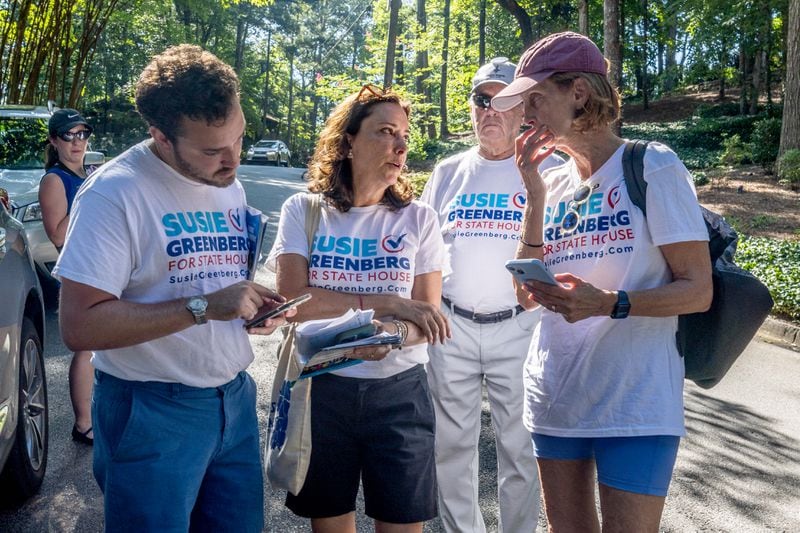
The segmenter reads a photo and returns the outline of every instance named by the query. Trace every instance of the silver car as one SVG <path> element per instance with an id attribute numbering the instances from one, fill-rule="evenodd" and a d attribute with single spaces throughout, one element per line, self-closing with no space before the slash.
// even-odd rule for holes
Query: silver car
<path id="1" fill-rule="evenodd" d="M 46 234 L 42 221 L 42 214 L 38 199 L 38 189 L 40 180 L 44 173 L 44 161 L 43 156 L 48 134 L 47 123 L 54 107 L 3 105 L 0 109 L 0 186 L 8 191 L 11 201 L 12 215 L 23 223 L 37 271 L 47 288 L 58 286 L 50 274 L 59 254 Z M 84 165 L 93 165 L 102 164 L 104 157 L 100 152 L 86 152 Z"/>
<path id="2" fill-rule="evenodd" d="M 48 446 L 48 403 L 43 353 L 44 325 L 44 301 L 22 224 L 13 218 L 0 202 L 0 316 L 0 471 L 0 493 L 9 496 L 16 503 L 25 500 L 39 490 L 46 470 Z"/>
<path id="3" fill-rule="evenodd" d="M 286 166 L 290 166 L 291 153 L 286 144 L 278 140 L 260 140 L 250 147 L 247 152 L 245 161 L 248 163 L 260 163 Z"/>

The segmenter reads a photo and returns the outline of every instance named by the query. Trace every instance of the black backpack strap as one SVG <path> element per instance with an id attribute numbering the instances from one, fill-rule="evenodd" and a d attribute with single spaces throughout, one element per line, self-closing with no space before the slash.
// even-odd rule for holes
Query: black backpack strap
<path id="1" fill-rule="evenodd" d="M 627 141 L 623 153 L 622 162 L 624 177 L 629 196 L 633 204 L 640 208 L 646 217 L 646 194 L 647 184 L 643 177 L 644 171 L 644 155 L 649 141 L 637 140 Z"/>

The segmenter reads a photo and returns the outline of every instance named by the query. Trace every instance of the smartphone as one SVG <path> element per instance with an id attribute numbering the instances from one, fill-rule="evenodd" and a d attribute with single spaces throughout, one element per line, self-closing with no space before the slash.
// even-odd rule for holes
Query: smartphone
<path id="1" fill-rule="evenodd" d="M 530 258 L 532 259 L 518 259 L 510 260 L 505 263 L 506 268 L 515 278 L 520 284 L 530 280 L 534 280 L 555 285 L 559 285 L 557 281 L 549 270 L 540 259 Z"/>
<path id="2" fill-rule="evenodd" d="M 268 308 L 265 306 L 259 309 L 255 317 L 244 324 L 244 328 L 259 327 L 268 319 L 280 314 L 309 300 L 313 296 L 307 293 L 295 298 L 287 301 L 274 308 Z"/>

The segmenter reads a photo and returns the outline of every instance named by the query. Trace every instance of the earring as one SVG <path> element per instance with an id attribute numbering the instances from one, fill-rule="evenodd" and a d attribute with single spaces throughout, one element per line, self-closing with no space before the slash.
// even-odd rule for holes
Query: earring
<path id="1" fill-rule="evenodd" d="M 353 153 L 351 148 L 348 152 L 347 157 L 349 159 L 353 159 Z"/>
<path id="2" fill-rule="evenodd" d="M 404 164 L 401 170 L 404 172 L 407 172 L 409 169 L 408 165 L 406 164 Z"/>

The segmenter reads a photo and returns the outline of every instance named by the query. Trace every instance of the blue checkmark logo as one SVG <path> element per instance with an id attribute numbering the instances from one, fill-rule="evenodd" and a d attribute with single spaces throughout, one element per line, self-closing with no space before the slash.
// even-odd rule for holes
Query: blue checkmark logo
<path id="1" fill-rule="evenodd" d="M 407 234 L 405 233 L 401 235 L 396 237 L 392 235 L 389 235 L 384 238 L 382 242 L 382 246 L 385 251 L 392 253 L 398 253 L 404 249 L 404 239 Z"/>

